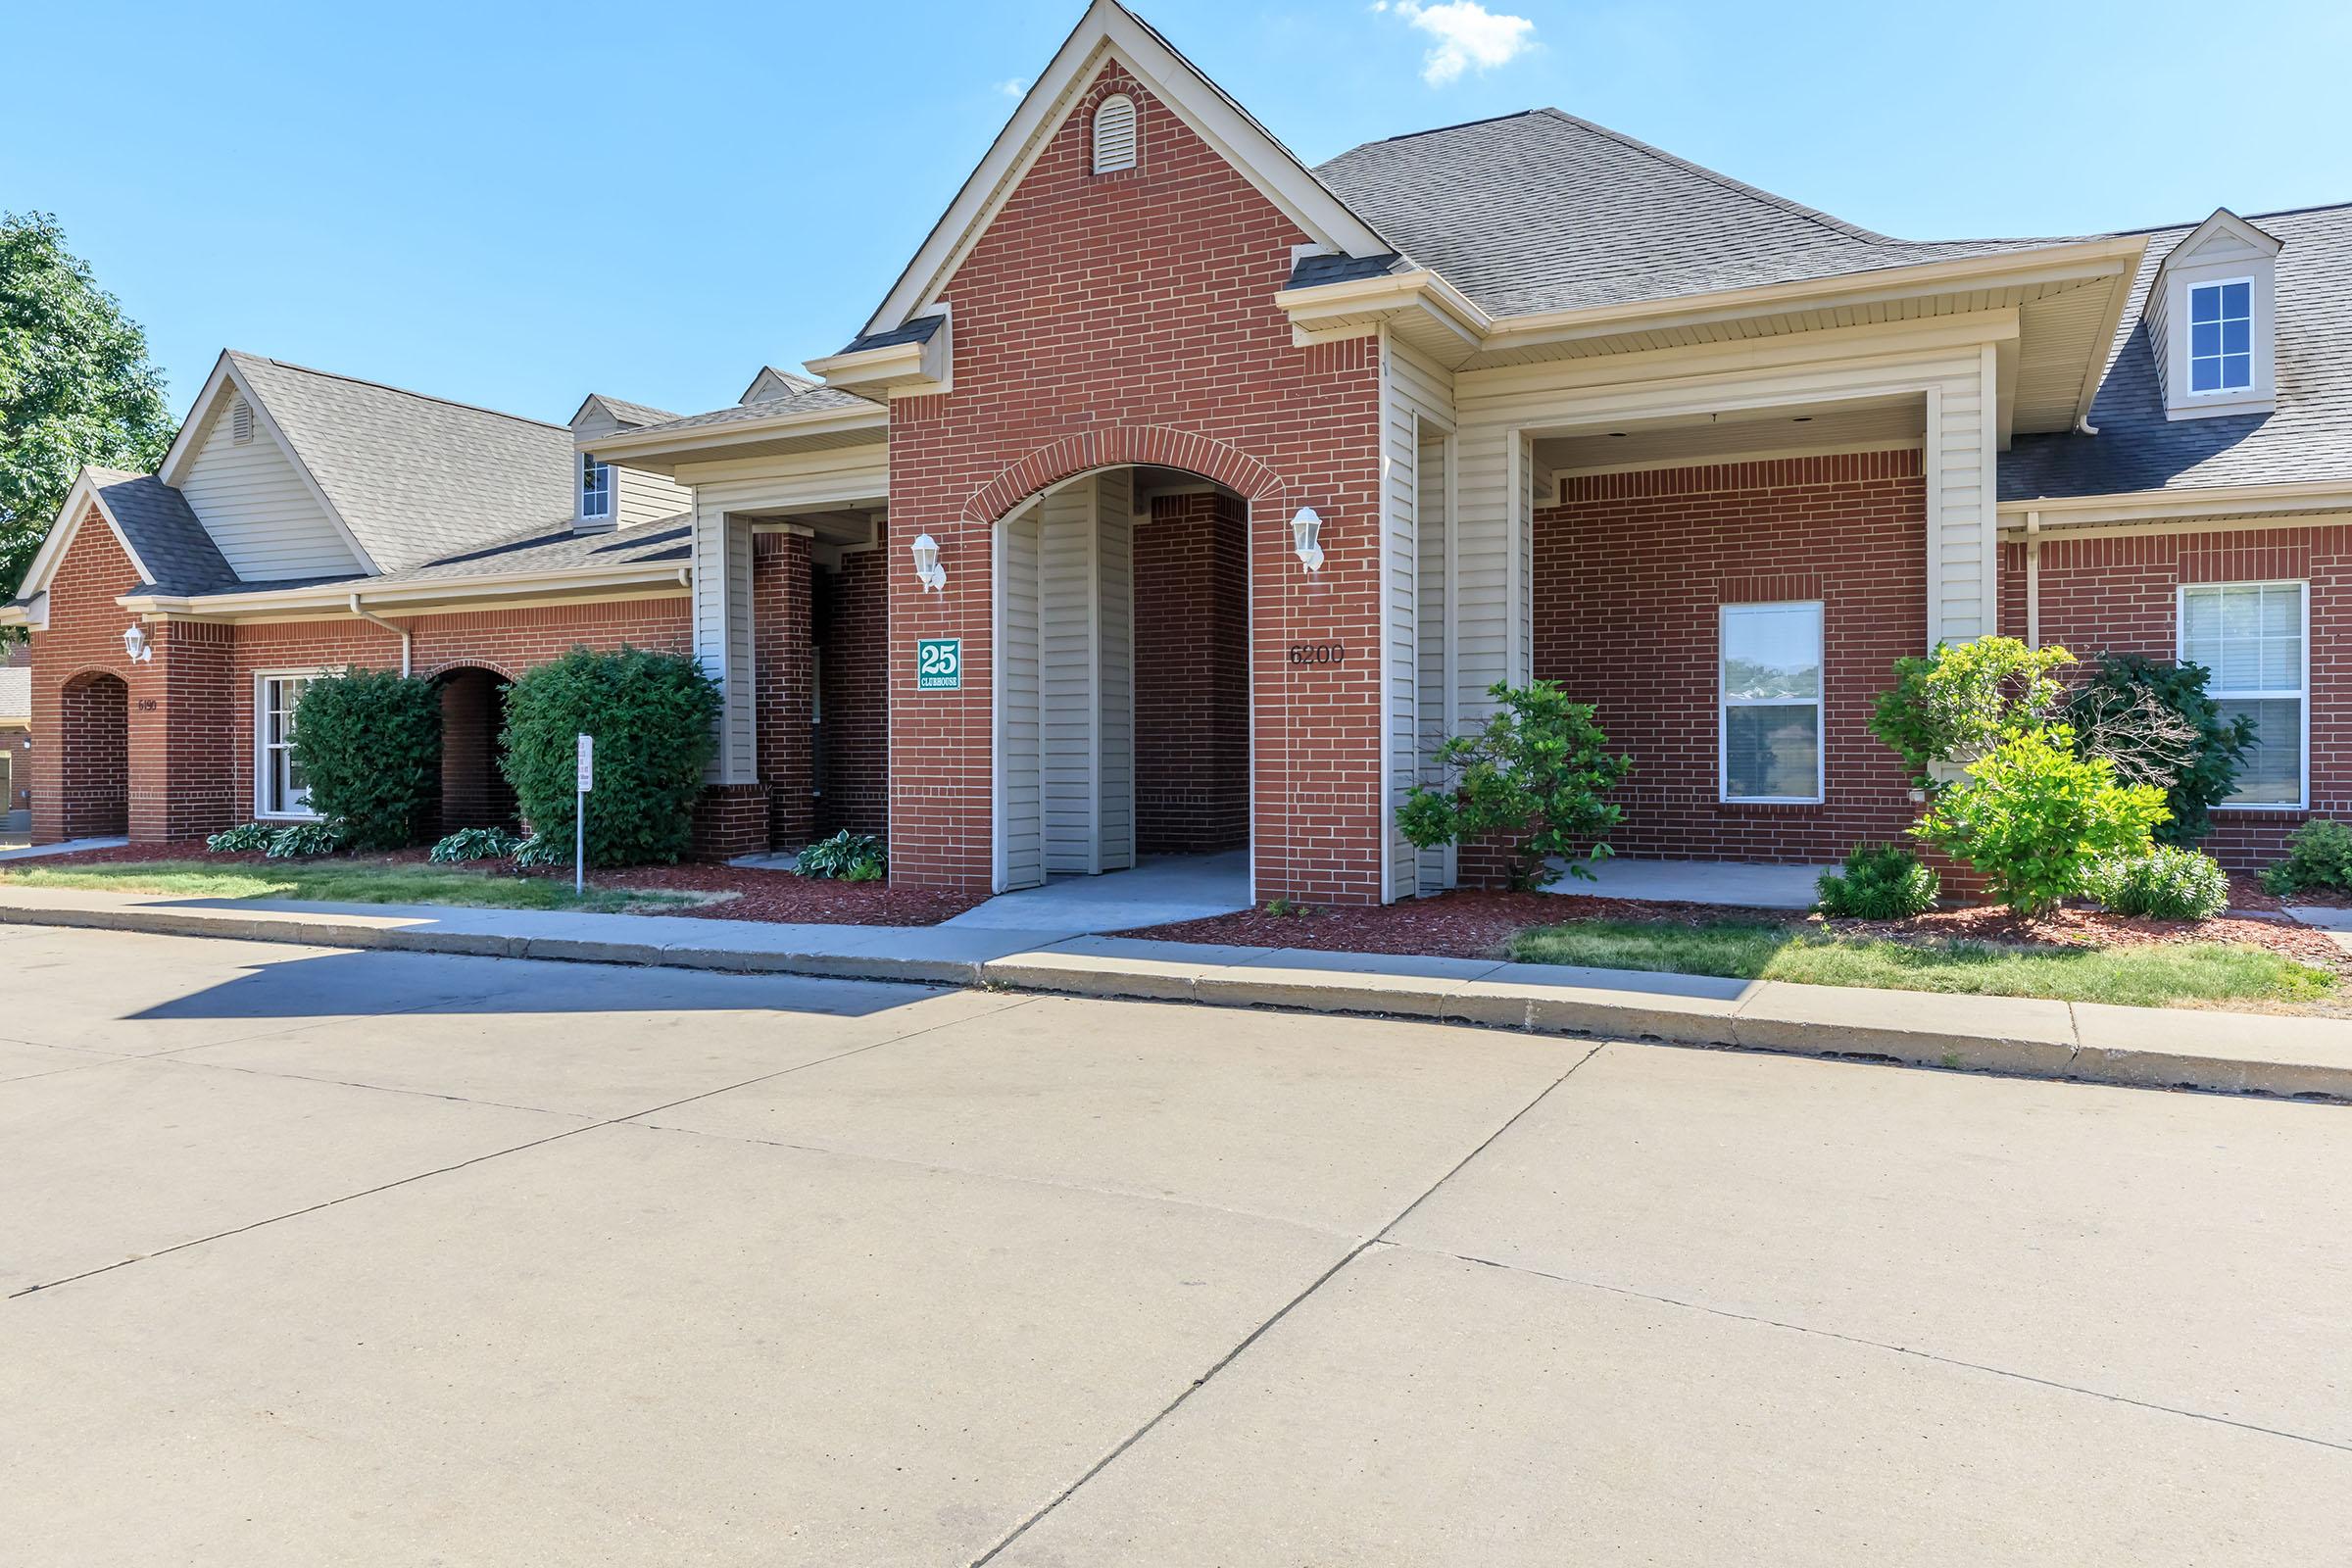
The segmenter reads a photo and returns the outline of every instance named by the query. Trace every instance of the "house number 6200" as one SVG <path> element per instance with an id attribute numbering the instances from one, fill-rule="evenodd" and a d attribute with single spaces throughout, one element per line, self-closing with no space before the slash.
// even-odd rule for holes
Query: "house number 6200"
<path id="1" fill-rule="evenodd" d="M 1344 662 L 1348 653 L 1345 644 L 1334 642 L 1291 645 L 1288 650 L 1288 662 L 1294 665 L 1332 664 Z"/>

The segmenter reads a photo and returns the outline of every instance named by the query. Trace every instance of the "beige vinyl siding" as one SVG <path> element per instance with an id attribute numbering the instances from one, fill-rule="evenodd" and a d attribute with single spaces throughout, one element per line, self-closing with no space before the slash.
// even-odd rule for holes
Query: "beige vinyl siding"
<path id="1" fill-rule="evenodd" d="M 710 776 L 713 782 L 728 784 L 756 783 L 756 685 L 752 611 L 753 537 L 749 520 L 728 515 L 721 507 L 698 504 L 694 526 L 693 619 L 697 659 L 722 688 L 717 746 Z"/>
<path id="2" fill-rule="evenodd" d="M 1096 664 L 1094 580 L 1096 546 L 1092 485 L 1080 480 L 1041 500 L 1040 595 L 1041 787 L 1047 874 L 1091 873 L 1097 869 L 1097 739 L 1100 716 Z"/>
<path id="3" fill-rule="evenodd" d="M 234 394 L 220 398 L 202 441 L 178 488 L 237 576 L 252 583 L 354 573 L 367 570 L 258 411 L 249 442 L 234 442 L 228 411 L 236 399 Z"/>
<path id="4" fill-rule="evenodd" d="M 1421 855 L 1400 832 L 1397 814 L 1407 794 L 1422 777 L 1424 650 L 1435 650 L 1443 666 L 1444 581 L 1424 584 L 1423 538 L 1436 539 L 1442 564 L 1446 518 L 1443 508 L 1424 508 L 1423 451 L 1427 432 L 1439 431 L 1441 469 L 1443 431 L 1453 423 L 1450 377 L 1394 339 L 1383 336 L 1383 582 L 1384 804 L 1388 898 L 1411 897 L 1424 890 Z"/>
<path id="5" fill-rule="evenodd" d="M 1416 465 L 1418 536 L 1416 765 L 1421 782 L 1436 788 L 1446 783 L 1444 771 L 1431 760 L 1440 746 L 1454 732 L 1449 447 L 1448 434 L 1425 422 L 1418 431 Z M 1451 845 L 1416 852 L 1416 883 L 1423 892 L 1453 886 L 1456 880 L 1456 855 Z"/>
<path id="6" fill-rule="evenodd" d="M 1046 877 L 1040 770 L 1039 507 L 1020 508 L 1001 525 L 996 566 L 998 614 L 996 760 L 999 807 L 998 885 L 1000 892 L 1041 885 Z"/>
<path id="7" fill-rule="evenodd" d="M 887 444 L 877 441 L 804 452 L 683 466 L 675 473 L 678 484 L 691 487 L 701 505 L 716 500 L 739 511 L 882 504 L 888 494 Z"/>
<path id="8" fill-rule="evenodd" d="M 694 491 L 662 475 L 642 470 L 614 466 L 615 517 L 619 528 L 676 518 L 693 511 Z"/>

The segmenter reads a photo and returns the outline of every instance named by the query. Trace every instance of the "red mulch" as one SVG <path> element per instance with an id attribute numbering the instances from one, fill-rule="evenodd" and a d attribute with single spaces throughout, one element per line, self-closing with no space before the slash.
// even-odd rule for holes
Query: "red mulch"
<path id="1" fill-rule="evenodd" d="M 1283 916 L 1254 910 L 1122 933 L 1131 936 L 1225 945 L 1286 947 L 1320 951 L 1500 957 L 1517 932 L 1528 927 L 1605 919 L 1698 925 L 1728 921 L 1803 925 L 1846 935 L 1922 944 L 1966 941 L 2031 946 L 2132 946 L 2200 942 L 2235 943 L 2264 948 L 2337 972 L 2352 973 L 2352 958 L 2325 933 L 2278 916 L 2281 904 L 2233 875 L 2231 912 L 2209 920 L 2181 921 L 2131 918 L 2093 909 L 2063 908 L 2028 921 L 1997 906 L 1939 909 L 1907 921 L 1830 921 L 1798 911 L 1547 894 L 1460 891 L 1380 906 L 1319 908 Z M 2239 904 L 2241 880 L 2249 897 Z"/>
<path id="2" fill-rule="evenodd" d="M 922 888 L 804 878 L 788 871 L 693 862 L 592 871 L 589 881 L 597 888 L 732 895 L 706 903 L 643 908 L 639 913 L 768 922 L 928 927 L 982 903 L 984 896 Z M 25 864 L 40 867 L 100 863 L 178 860 L 220 863 L 269 863 L 260 854 L 214 854 L 201 839 L 168 844 L 124 846 L 40 858 Z M 471 862 L 466 869 L 568 878 L 569 867 L 516 872 L 494 861 Z M 427 859 L 422 848 L 364 858 L 389 863 L 417 863 Z"/>

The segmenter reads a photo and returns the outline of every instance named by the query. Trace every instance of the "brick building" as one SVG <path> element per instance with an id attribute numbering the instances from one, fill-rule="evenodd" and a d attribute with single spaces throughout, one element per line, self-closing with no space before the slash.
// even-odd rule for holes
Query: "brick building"
<path id="1" fill-rule="evenodd" d="M 1561 680 L 1638 760 L 1618 848 L 1632 855 L 1815 861 L 1900 832 L 1915 807 L 1865 718 L 1896 657 L 1986 633 L 2195 659 L 2261 731 L 2257 757 L 2214 840 L 2227 859 L 2259 858 L 2308 812 L 2352 810 L 2339 582 L 2352 512 L 2352 208 L 2064 240 L 1907 242 L 1865 230 L 1549 109 L 1396 137 L 1309 169 L 1131 12 L 1096 0 L 857 337 L 799 375 L 764 368 L 734 405 L 687 416 L 592 396 L 564 430 L 235 355 L 225 356 L 158 475 L 86 474 L 8 618 L 34 626 L 35 832 L 168 838 L 302 808 L 280 736 L 304 674 L 351 661 L 408 664 L 446 681 L 451 821 L 510 810 L 486 768 L 499 678 L 575 643 L 690 649 L 725 693 L 699 844 L 713 856 L 793 844 L 843 825 L 888 835 L 895 877 L 982 891 L 1118 870 L 1144 857 L 1248 851 L 1254 896 L 1367 903 L 1438 890 L 1483 868 L 1404 842 L 1394 819 L 1437 741 L 1480 721 L 1495 682 Z"/>

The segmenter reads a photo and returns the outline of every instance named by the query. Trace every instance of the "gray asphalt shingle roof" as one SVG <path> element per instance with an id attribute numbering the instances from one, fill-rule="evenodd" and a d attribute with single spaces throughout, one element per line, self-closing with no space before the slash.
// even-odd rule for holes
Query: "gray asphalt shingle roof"
<path id="1" fill-rule="evenodd" d="M 153 476 L 91 466 L 85 470 L 106 508 L 121 526 L 136 557 L 155 577 L 154 587 L 169 593 L 201 593 L 235 583 L 235 574 L 179 492 Z"/>
<path id="2" fill-rule="evenodd" d="M 808 385 L 753 403 L 737 405 L 642 427 L 636 432 L 685 430 L 768 418 L 780 415 L 838 408 L 874 407 L 870 402 L 840 390 L 820 385 Z"/>
<path id="3" fill-rule="evenodd" d="M 602 565 L 684 566 L 691 563 L 691 516 L 683 514 L 615 531 L 582 534 L 566 525 L 537 529 L 476 545 L 403 571 L 374 575 L 322 576 L 230 583 L 189 597 L 278 591 L 333 584 L 362 592 L 523 574 L 554 574 Z"/>
<path id="4" fill-rule="evenodd" d="M 2051 238 L 1910 242 L 1871 232 L 1678 158 L 1611 130 L 1547 108 L 1364 144 L 1315 169 L 1315 175 L 1389 240 L 1496 317 L 1639 302 L 2061 244 Z"/>
<path id="5" fill-rule="evenodd" d="M 662 410 L 603 394 L 596 394 L 596 401 L 600 402 L 618 419 L 625 423 L 638 426 L 664 423 L 680 417 L 674 412 Z"/>
<path id="6" fill-rule="evenodd" d="M 2149 288 L 2170 252 L 2199 225 L 2191 223 L 2154 231 L 2088 421 L 2100 433 L 2019 436 L 1999 463 L 1999 493 L 2007 501 L 2155 490 L 2352 478 L 2352 204 L 2249 218 L 2283 243 L 2275 263 L 2277 407 L 2273 414 L 2170 420 L 2142 311 Z"/>
<path id="7" fill-rule="evenodd" d="M 554 525 L 573 514 L 573 446 L 567 428 L 234 352 L 229 357 L 343 519 L 383 572 L 401 571 L 491 539 Z"/>

